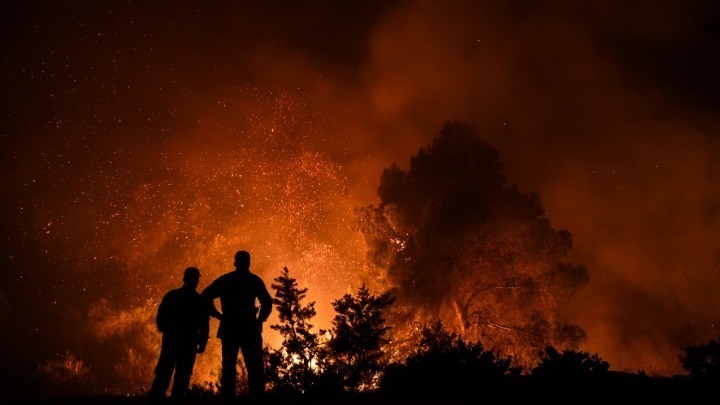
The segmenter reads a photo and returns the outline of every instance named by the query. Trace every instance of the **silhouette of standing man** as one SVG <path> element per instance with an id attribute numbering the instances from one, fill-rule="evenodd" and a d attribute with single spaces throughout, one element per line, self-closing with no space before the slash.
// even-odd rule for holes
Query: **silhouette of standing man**
<path id="1" fill-rule="evenodd" d="M 171 396 L 177 399 L 184 397 L 188 389 L 197 353 L 204 353 L 209 335 L 209 312 L 206 302 L 196 290 L 199 283 L 200 273 L 196 267 L 188 267 L 184 273 L 182 287 L 169 291 L 163 298 L 159 306 L 156 321 L 159 331 L 163 334 L 161 351 L 155 371 L 155 377 L 148 394 L 151 400 L 158 400 L 165 397 L 174 370 L 175 373 Z"/>
<path id="2" fill-rule="evenodd" d="M 254 398 L 263 396 L 265 383 L 263 372 L 262 335 L 262 324 L 266 321 L 272 310 L 272 299 L 262 279 L 250 271 L 250 254 L 246 251 L 238 251 L 235 255 L 235 271 L 223 275 L 214 281 L 202 292 L 202 296 L 210 303 L 210 310 L 214 316 L 220 319 L 220 323 L 217 336 L 222 340 L 222 362 L 221 391 L 225 400 L 231 400 L 235 397 L 238 354 L 241 350 L 248 375 L 249 395 Z M 220 298 L 222 314 L 215 309 L 214 303 L 215 298 Z M 256 298 L 261 306 L 256 308 Z"/>

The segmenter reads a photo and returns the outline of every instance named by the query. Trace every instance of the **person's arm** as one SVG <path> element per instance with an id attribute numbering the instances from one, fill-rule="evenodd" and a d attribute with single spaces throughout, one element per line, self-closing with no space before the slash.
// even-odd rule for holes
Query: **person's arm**
<path id="1" fill-rule="evenodd" d="M 214 299 L 206 302 L 206 305 L 208 305 L 209 315 L 219 320 L 221 320 L 223 315 L 216 307 L 214 303 Z"/>
<path id="2" fill-rule="evenodd" d="M 158 329 L 161 333 L 167 332 L 170 328 L 173 322 L 171 311 L 170 294 L 166 294 L 163 298 L 158 308 L 156 319 L 156 325 Z"/>
<path id="3" fill-rule="evenodd" d="M 209 309 L 204 298 L 202 296 L 200 297 L 199 322 L 200 328 L 198 334 L 198 343 L 197 352 L 202 354 L 205 350 L 206 346 L 209 339 L 209 322 L 210 316 Z M 211 306 L 214 308 L 214 305 Z"/>
<path id="4" fill-rule="evenodd" d="M 267 289 L 262 279 L 258 278 L 258 299 L 260 303 L 260 309 L 258 319 L 261 322 L 265 322 L 271 313 L 272 311 L 272 298 Z"/>
<path id="5" fill-rule="evenodd" d="M 217 319 L 222 319 L 222 313 L 217 309 L 215 305 L 214 300 L 220 296 L 222 292 L 221 284 L 217 278 L 216 280 L 203 290 L 201 294 L 201 297 L 206 303 L 209 315 Z"/>

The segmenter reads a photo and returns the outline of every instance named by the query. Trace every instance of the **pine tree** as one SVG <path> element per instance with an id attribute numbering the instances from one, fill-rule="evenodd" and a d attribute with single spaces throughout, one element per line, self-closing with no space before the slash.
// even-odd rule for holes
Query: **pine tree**
<path id="1" fill-rule="evenodd" d="M 316 314 L 314 301 L 304 306 L 302 303 L 308 290 L 307 288 L 299 288 L 296 279 L 289 276 L 289 270 L 285 266 L 280 276 L 274 279 L 271 287 L 275 292 L 273 303 L 278 313 L 279 323 L 269 327 L 279 332 L 283 339 L 281 349 L 269 352 L 269 372 L 268 378 L 277 392 L 300 394 L 305 393 L 314 380 L 315 374 L 314 368 L 318 359 L 318 336 L 311 331 L 313 325 L 309 323 Z"/>
<path id="2" fill-rule="evenodd" d="M 328 344 L 329 353 L 328 358 L 334 372 L 341 376 L 345 389 L 353 392 L 369 390 L 377 385 L 377 378 L 384 367 L 383 356 L 383 346 L 390 342 L 385 337 L 386 332 L 390 329 L 382 315 L 383 311 L 393 303 L 395 298 L 386 293 L 377 296 L 370 294 L 369 290 L 363 285 L 355 296 L 347 294 L 332 303 L 337 314 L 333 321 L 332 337 Z"/>

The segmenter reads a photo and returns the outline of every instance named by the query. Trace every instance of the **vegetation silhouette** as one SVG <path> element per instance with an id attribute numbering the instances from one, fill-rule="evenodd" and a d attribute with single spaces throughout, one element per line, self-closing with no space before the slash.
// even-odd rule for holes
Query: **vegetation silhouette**
<path id="1" fill-rule="evenodd" d="M 421 339 L 416 350 L 407 358 L 404 364 L 398 363 L 390 364 L 386 369 L 380 384 L 380 391 L 389 396 L 409 396 L 423 398 L 465 397 L 478 389 L 480 383 L 486 391 L 509 378 L 520 374 L 521 368 L 511 366 L 511 359 L 498 357 L 491 351 L 485 350 L 481 343 L 467 342 L 456 334 L 445 329 L 443 323 L 439 320 L 430 326 L 423 326 Z"/>
<path id="2" fill-rule="evenodd" d="M 278 331 L 283 339 L 281 347 L 275 350 L 266 350 L 266 368 L 268 372 L 268 381 L 274 393 L 286 396 L 297 396 L 311 393 L 319 383 L 318 373 L 314 370 L 320 370 L 324 368 L 320 363 L 320 355 L 318 335 L 310 330 L 314 327 L 310 322 L 316 314 L 314 302 L 303 304 L 308 288 L 298 288 L 297 280 L 290 277 L 288 268 L 284 267 L 280 276 L 274 279 L 271 287 L 274 291 L 273 303 L 278 313 L 279 323 L 269 327 L 274 330 Z"/>
<path id="3" fill-rule="evenodd" d="M 285 338 L 280 349 L 266 351 L 266 362 L 269 372 L 269 389 L 275 399 L 315 399 L 319 398 L 394 401 L 400 400 L 421 401 L 462 400 L 480 395 L 487 400 L 532 401 L 536 403 L 629 403 L 666 400 L 685 401 L 697 399 L 710 392 L 712 385 L 703 383 L 693 376 L 651 377 L 641 371 L 637 373 L 610 371 L 610 365 L 597 354 L 573 350 L 560 350 L 548 345 L 540 354 L 536 366 L 531 369 L 514 366 L 512 360 L 484 347 L 481 342 L 468 341 L 445 327 L 441 320 L 429 325 L 423 325 L 415 350 L 404 359 L 389 360 L 385 346 L 391 343 L 385 336 L 388 330 L 383 314 L 395 301 L 388 292 L 374 296 L 363 284 L 355 295 L 348 294 L 333 302 L 336 314 L 331 331 L 312 332 L 312 319 L 315 315 L 314 302 L 304 303 L 308 289 L 299 287 L 296 281 L 285 267 L 272 286 L 275 293 L 274 303 L 281 314 L 279 324 L 271 326 Z M 716 344 L 712 342 L 701 347 L 714 348 Z"/>
<path id="4" fill-rule="evenodd" d="M 512 360 L 484 347 L 481 341 L 468 341 L 438 320 L 429 325 L 422 325 L 419 339 L 414 342 L 415 349 L 403 359 L 389 358 L 387 347 L 391 343 L 385 334 L 390 330 L 384 316 L 394 303 L 394 298 L 387 292 L 375 296 L 364 284 L 353 294 L 347 294 L 332 303 L 336 313 L 331 330 L 314 332 L 312 321 L 316 314 L 314 302 L 305 303 L 308 288 L 301 288 L 286 267 L 271 285 L 274 295 L 271 299 L 278 312 L 278 323 L 270 326 L 281 334 L 283 340 L 281 348 L 264 350 L 268 395 L 264 398 L 271 403 L 314 401 L 320 399 L 340 404 L 370 402 L 403 403 L 432 402 L 437 403 L 458 402 L 473 398 L 491 402 L 510 402 L 594 404 L 601 403 L 629 404 L 655 402 L 698 402 L 715 393 L 718 381 L 718 340 L 695 346 L 687 345 L 680 359 L 689 374 L 670 377 L 650 376 L 641 371 L 633 372 L 610 371 L 610 365 L 598 355 L 583 351 L 563 350 L 548 345 L 540 354 L 536 366 L 531 369 L 514 366 Z M 225 400 L 221 385 L 207 383 L 190 387 L 185 398 L 186 403 L 210 404 Z M 134 403 L 132 398 L 102 398 L 105 403 Z M 247 381 L 249 375 L 242 372 L 241 379 Z M 77 401 L 91 401 L 90 396 Z"/>
<path id="5" fill-rule="evenodd" d="M 279 323 L 270 327 L 281 334 L 283 341 L 280 348 L 273 350 L 266 349 L 265 359 L 270 392 L 275 395 L 285 397 L 315 397 L 335 398 L 350 394 L 372 391 L 380 374 L 386 366 L 383 350 L 388 341 L 384 336 L 389 329 L 382 314 L 395 300 L 387 293 L 373 295 L 363 284 L 355 295 L 347 294 L 332 303 L 336 313 L 331 330 L 321 330 L 319 335 L 311 331 L 311 320 L 315 315 L 314 302 L 303 304 L 308 289 L 298 287 L 297 281 L 290 276 L 288 268 L 283 268 L 280 276 L 276 278 L 271 286 L 275 293 L 273 301 L 278 312 Z"/>
<path id="6" fill-rule="evenodd" d="M 720 342 L 713 339 L 706 343 L 698 345 L 687 345 L 683 348 L 684 354 L 679 357 L 683 368 L 688 371 L 692 378 L 714 380 L 720 383 Z"/>
<path id="7" fill-rule="evenodd" d="M 328 351 L 326 355 L 328 372 L 341 378 L 344 390 L 350 392 L 361 392 L 373 389 L 379 376 L 386 364 L 383 349 L 389 342 L 385 335 L 390 329 L 382 315 L 394 302 L 395 298 L 388 292 L 377 295 L 372 295 L 366 286 L 362 285 L 355 295 L 347 294 L 332 303 L 336 314 L 332 322 L 333 326 L 327 346 Z"/>
<path id="8" fill-rule="evenodd" d="M 541 359 L 538 365 L 532 369 L 532 374 L 542 379 L 565 381 L 576 381 L 606 375 L 609 369 L 609 363 L 603 360 L 596 354 L 591 354 L 587 352 L 582 352 L 570 350 L 565 350 L 561 352 L 551 346 L 547 346 L 540 357 Z"/>

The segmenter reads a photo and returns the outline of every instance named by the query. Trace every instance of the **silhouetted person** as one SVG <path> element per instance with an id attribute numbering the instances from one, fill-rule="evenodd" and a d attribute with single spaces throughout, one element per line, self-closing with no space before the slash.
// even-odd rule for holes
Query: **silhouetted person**
<path id="1" fill-rule="evenodd" d="M 190 267 L 185 270 L 183 278 L 184 286 L 169 291 L 163 298 L 158 309 L 156 320 L 157 327 L 162 334 L 162 346 L 158 362 L 155 371 L 155 377 L 148 394 L 151 400 L 156 400 L 164 398 L 174 371 L 174 378 L 171 396 L 177 399 L 184 397 L 188 389 L 197 353 L 204 353 L 209 335 L 209 310 L 206 302 L 196 290 L 199 283 L 200 273 L 196 267 Z"/>
<path id="2" fill-rule="evenodd" d="M 211 283 L 201 294 L 209 301 L 210 311 L 221 320 L 217 335 L 222 341 L 222 363 L 221 390 L 223 397 L 227 400 L 234 398 L 236 389 L 236 368 L 239 350 L 241 350 L 248 375 L 248 385 L 250 396 L 256 398 L 263 394 L 265 382 L 263 374 L 262 331 L 262 324 L 266 321 L 272 310 L 272 299 L 262 279 L 250 271 L 250 254 L 246 251 L 238 251 L 235 255 L 235 271 L 223 275 Z M 215 309 L 214 303 L 215 298 L 220 298 L 222 314 Z M 256 308 L 256 298 L 261 306 Z"/>

